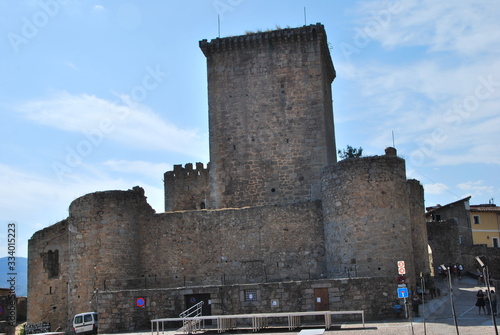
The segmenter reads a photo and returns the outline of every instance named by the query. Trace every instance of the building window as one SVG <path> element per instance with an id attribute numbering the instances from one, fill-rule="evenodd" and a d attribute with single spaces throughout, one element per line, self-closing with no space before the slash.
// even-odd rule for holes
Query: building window
<path id="1" fill-rule="evenodd" d="M 474 214 L 473 219 L 474 224 L 480 224 L 480 217 L 476 215 L 475 216 Z"/>
<path id="2" fill-rule="evenodd" d="M 493 237 L 492 240 L 492 245 L 494 248 L 498 248 L 499 246 L 499 239 L 497 237 Z"/>
<path id="3" fill-rule="evenodd" d="M 46 253 L 42 254 L 43 262 L 44 269 L 46 270 L 49 279 L 57 278 L 59 275 L 59 254 L 57 249 L 53 251 L 51 250 L 50 250 Z"/>
<path id="4" fill-rule="evenodd" d="M 257 301 L 257 290 L 245 290 L 245 301 Z"/>
<path id="5" fill-rule="evenodd" d="M 436 221 L 441 221 L 441 215 L 437 214 L 435 215 Z"/>

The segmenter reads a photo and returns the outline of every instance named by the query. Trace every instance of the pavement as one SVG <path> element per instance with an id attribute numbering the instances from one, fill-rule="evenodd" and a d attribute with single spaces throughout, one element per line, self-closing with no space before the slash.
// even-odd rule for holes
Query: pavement
<path id="1" fill-rule="evenodd" d="M 357 323 L 350 322 L 342 323 L 333 323 L 337 326 L 324 332 L 324 335 L 374 335 L 378 334 L 389 335 L 400 335 L 404 334 L 415 335 L 419 334 L 428 335 L 442 335 L 455 334 L 459 335 L 498 334 L 495 330 L 492 315 L 479 314 L 478 307 L 475 306 L 476 294 L 479 289 L 486 290 L 486 286 L 478 284 L 476 279 L 465 277 L 461 279 L 456 278 L 452 279 L 452 300 L 450 296 L 449 281 L 437 279 L 436 284 L 442 294 L 432 299 L 425 295 L 424 304 L 420 306 L 420 317 L 395 319 L 386 321 L 366 322 L 364 329 L 361 322 Z M 300 329 L 289 331 L 282 329 L 266 329 L 256 333 L 263 335 L 294 335 L 299 333 Z M 223 333 L 228 335 L 239 334 L 252 334 L 252 330 L 236 330 Z M 183 333 L 175 329 L 161 331 L 159 335 L 178 335 Z M 151 331 L 145 332 L 127 333 L 137 335 L 151 335 Z M 500 318 L 496 317 L 495 322 L 499 323 L 496 329 L 500 330 Z M 217 331 L 209 331 L 202 334 L 217 334 Z M 454 316 L 456 314 L 456 326 Z M 498 308 L 500 312 L 500 302 Z"/>

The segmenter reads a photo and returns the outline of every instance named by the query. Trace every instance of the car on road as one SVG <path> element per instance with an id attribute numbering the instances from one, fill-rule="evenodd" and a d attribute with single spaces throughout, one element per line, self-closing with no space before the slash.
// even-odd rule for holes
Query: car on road
<path id="1" fill-rule="evenodd" d="M 81 313 L 74 316 L 73 321 L 73 329 L 75 333 L 80 335 L 91 334 L 97 334 L 98 328 L 98 313 L 94 312 L 88 312 L 84 313 Z"/>

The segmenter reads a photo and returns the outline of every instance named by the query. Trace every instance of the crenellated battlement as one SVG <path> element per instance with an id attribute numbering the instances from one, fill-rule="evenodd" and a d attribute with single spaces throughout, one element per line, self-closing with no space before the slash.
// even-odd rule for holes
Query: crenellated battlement
<path id="1" fill-rule="evenodd" d="M 194 168 L 192 163 L 188 163 L 184 166 L 180 165 L 174 165 L 173 171 L 168 171 L 164 174 L 165 206 L 165 211 L 184 210 L 206 209 L 206 204 L 209 198 L 209 174 L 210 164 L 208 163 L 205 169 L 204 164 L 197 162 Z"/>
<path id="2" fill-rule="evenodd" d="M 175 165 L 173 171 L 169 171 L 165 172 L 164 177 L 165 180 L 171 180 L 174 178 L 180 179 L 179 178 L 185 179 L 186 178 L 195 178 L 199 176 L 204 176 L 208 175 L 209 169 L 209 162 L 206 169 L 203 163 L 197 162 L 194 169 L 192 163 L 188 163 L 183 166 L 181 164 Z"/>
<path id="3" fill-rule="evenodd" d="M 296 28 L 291 28 L 281 29 L 263 32 L 251 33 L 244 35 L 213 39 L 209 42 L 205 39 L 200 41 L 199 46 L 207 58 L 214 53 L 245 49 L 254 49 L 266 45 L 273 45 L 283 43 L 310 41 L 320 40 L 325 43 L 326 51 L 328 51 L 328 48 L 326 44 L 326 32 L 324 26 L 318 22 L 317 24 Z"/>

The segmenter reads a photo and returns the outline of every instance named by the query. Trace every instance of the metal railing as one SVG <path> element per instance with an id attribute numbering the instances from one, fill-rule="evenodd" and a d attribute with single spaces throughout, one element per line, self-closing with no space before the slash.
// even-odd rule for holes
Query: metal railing
<path id="1" fill-rule="evenodd" d="M 183 319 L 183 327 L 180 329 L 186 334 L 191 334 L 196 331 L 201 331 L 204 327 L 204 320 L 200 319 L 192 319 L 188 320 L 188 318 L 194 318 L 202 316 L 202 307 L 205 302 L 201 301 L 200 302 L 191 307 L 180 314 L 179 317 Z"/>

